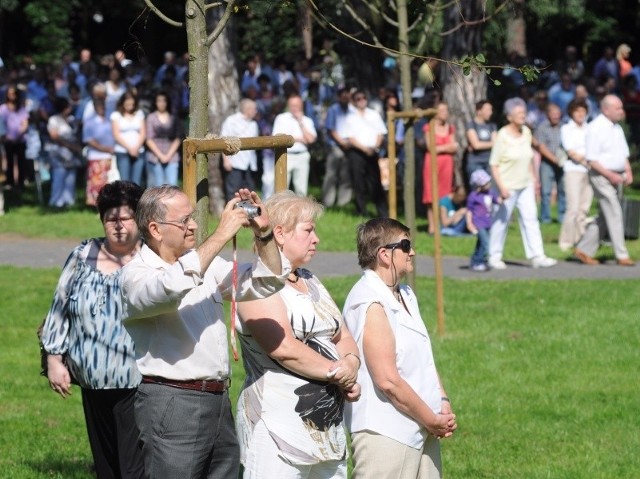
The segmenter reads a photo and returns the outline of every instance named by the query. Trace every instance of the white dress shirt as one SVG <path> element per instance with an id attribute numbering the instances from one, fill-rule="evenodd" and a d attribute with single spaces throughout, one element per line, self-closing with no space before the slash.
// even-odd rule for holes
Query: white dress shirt
<path id="1" fill-rule="evenodd" d="M 586 141 L 586 157 L 587 161 L 596 161 L 608 170 L 618 172 L 624 172 L 629 154 L 629 148 L 622 127 L 618 124 L 614 123 L 601 113 L 587 126 Z"/>
<path id="2" fill-rule="evenodd" d="M 231 299 L 232 279 L 232 262 L 216 257 L 202 276 L 199 256 L 194 249 L 187 252 L 174 264 L 168 264 L 145 244 L 139 254 L 122 269 L 122 286 L 125 308 L 123 319 L 125 327 L 134 341 L 138 368 L 143 376 L 156 376 L 173 380 L 219 380 L 228 378 L 230 374 L 227 336 L 222 299 Z M 238 265 L 238 280 L 237 299 L 248 300 L 264 298 L 280 290 L 290 270 L 290 263 L 281 255 L 282 275 L 275 276 L 260 259 L 253 265 L 247 264 Z"/>
<path id="3" fill-rule="evenodd" d="M 273 127 L 272 132 L 273 135 L 280 134 L 286 134 L 290 135 L 295 139 L 304 137 L 299 121 L 289 112 L 285 112 L 276 116 Z M 306 144 L 297 140 L 287 151 L 290 154 L 297 154 L 307 152 L 308 148 Z M 317 133 L 314 125 L 312 119 L 304 115 L 301 120 L 305 129 L 314 136 L 314 142 L 317 137 Z"/>
<path id="4" fill-rule="evenodd" d="M 365 147 L 374 148 L 377 146 L 378 136 L 387 134 L 387 129 L 380 115 L 374 110 L 367 107 L 362 114 L 360 111 L 355 110 L 350 113 L 345 120 L 344 137 L 349 138 L 354 138 Z"/>
<path id="5" fill-rule="evenodd" d="M 226 118 L 221 127 L 221 136 L 240 137 L 255 137 L 259 136 L 259 130 L 257 122 L 252 119 L 247 119 L 241 112 L 237 112 Z M 255 150 L 242 150 L 237 153 L 229 156 L 233 168 L 241 170 L 246 170 L 257 171 L 257 156 Z"/>

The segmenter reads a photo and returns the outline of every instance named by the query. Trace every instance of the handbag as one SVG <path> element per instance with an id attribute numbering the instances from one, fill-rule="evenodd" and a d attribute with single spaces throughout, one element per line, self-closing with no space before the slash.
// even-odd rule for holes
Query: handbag
<path id="1" fill-rule="evenodd" d="M 45 317 L 42 322 L 38 328 L 36 333 L 38 338 L 39 345 L 40 351 L 40 375 L 48 379 L 48 353 L 45 349 L 42 340 L 42 334 L 46 319 Z M 68 360 L 68 353 L 64 353 L 62 356 L 62 360 L 63 364 L 69 372 L 71 384 L 79 385 L 79 384 L 69 369 Z"/>
<path id="2" fill-rule="evenodd" d="M 107 173 L 107 182 L 110 183 L 117 181 L 119 181 L 121 178 L 117 165 L 117 160 L 115 155 L 112 155 L 110 162 L 110 168 Z"/>

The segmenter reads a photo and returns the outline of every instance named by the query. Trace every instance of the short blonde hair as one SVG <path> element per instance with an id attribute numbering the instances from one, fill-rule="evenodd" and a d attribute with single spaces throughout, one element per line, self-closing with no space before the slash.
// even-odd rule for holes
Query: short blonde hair
<path id="1" fill-rule="evenodd" d="M 324 213 L 324 207 L 313 198 L 300 195 L 288 190 L 273 194 L 264 204 L 265 209 L 266 208 L 272 228 L 279 224 L 287 232 L 292 231 L 299 222 L 314 222 Z"/>

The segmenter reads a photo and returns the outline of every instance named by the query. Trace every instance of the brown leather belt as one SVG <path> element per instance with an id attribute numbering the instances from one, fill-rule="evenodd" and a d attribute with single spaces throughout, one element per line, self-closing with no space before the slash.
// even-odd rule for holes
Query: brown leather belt
<path id="1" fill-rule="evenodd" d="M 193 380 L 187 381 L 173 380 L 160 377 L 148 376 L 143 376 L 142 381 L 144 383 L 158 384 L 176 388 L 215 393 L 226 391 L 230 386 L 230 378 L 223 380 Z"/>

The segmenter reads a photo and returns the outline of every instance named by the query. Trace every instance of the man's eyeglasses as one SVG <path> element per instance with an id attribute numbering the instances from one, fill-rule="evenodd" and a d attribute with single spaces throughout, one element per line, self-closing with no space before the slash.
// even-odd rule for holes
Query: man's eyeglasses
<path id="1" fill-rule="evenodd" d="M 160 224 L 164 224 L 176 226 L 182 229 L 182 230 L 186 230 L 191 220 L 195 220 L 192 212 L 192 214 L 187 216 L 180 220 L 174 220 L 156 221 L 156 223 Z"/>
<path id="2" fill-rule="evenodd" d="M 411 249 L 411 241 L 408 239 L 403 239 L 398 242 L 388 244 L 382 247 L 383 248 L 392 250 L 397 248 L 401 249 L 404 253 L 410 253 Z"/>
<path id="3" fill-rule="evenodd" d="M 354 96 L 354 101 L 357 101 L 366 100 L 366 97 L 364 96 L 356 96 L 355 98 Z"/>

